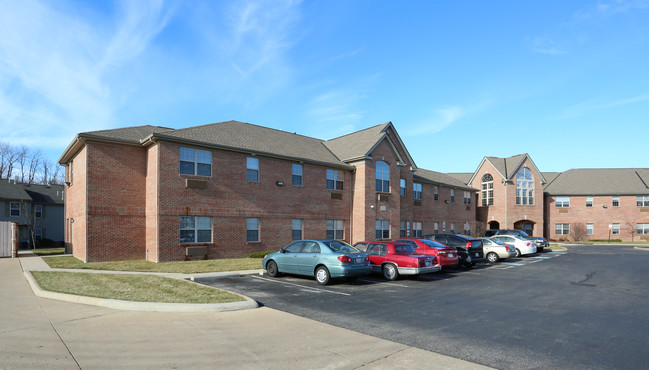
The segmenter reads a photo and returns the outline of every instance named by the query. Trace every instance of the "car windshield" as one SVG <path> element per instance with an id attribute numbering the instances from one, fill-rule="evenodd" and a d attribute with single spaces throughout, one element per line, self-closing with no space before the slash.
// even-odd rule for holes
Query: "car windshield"
<path id="1" fill-rule="evenodd" d="M 443 249 L 448 247 L 438 242 L 432 240 L 422 239 L 421 242 L 432 248 Z"/>
<path id="2" fill-rule="evenodd" d="M 500 245 L 504 245 L 507 244 L 502 241 L 496 238 L 489 238 L 491 239 L 487 239 L 495 243 L 496 244 Z"/>
<path id="3" fill-rule="evenodd" d="M 332 251 L 340 253 L 346 253 L 359 252 L 361 251 L 348 244 L 344 242 L 338 241 L 323 241 L 323 245 L 324 244 L 332 250 Z"/>
<path id="4" fill-rule="evenodd" d="M 401 244 L 403 245 L 395 245 L 395 252 L 399 254 L 414 254 L 416 253 L 413 247 L 409 245 L 405 244 Z"/>
<path id="5" fill-rule="evenodd" d="M 519 230 L 521 236 L 526 238 L 530 238 L 530 235 L 525 232 L 521 230 Z"/>

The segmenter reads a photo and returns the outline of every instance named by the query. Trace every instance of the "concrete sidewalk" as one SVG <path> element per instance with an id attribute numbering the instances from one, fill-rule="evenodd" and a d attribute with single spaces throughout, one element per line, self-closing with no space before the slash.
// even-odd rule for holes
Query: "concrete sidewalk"
<path id="1" fill-rule="evenodd" d="M 121 368 L 236 368 L 305 369 L 318 368 L 353 369 L 361 367 L 373 369 L 414 368 L 462 369 L 482 368 L 479 365 L 347 330 L 267 308 L 217 313 L 170 313 L 125 311 L 36 297 L 23 275 L 21 264 L 38 264 L 39 257 L 23 257 L 19 259 L 0 259 L 0 369 L 27 368 L 70 369 Z"/>

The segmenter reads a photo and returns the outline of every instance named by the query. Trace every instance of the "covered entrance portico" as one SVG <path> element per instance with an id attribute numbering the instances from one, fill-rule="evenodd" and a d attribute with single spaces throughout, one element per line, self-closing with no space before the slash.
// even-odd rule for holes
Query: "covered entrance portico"
<path id="1" fill-rule="evenodd" d="M 535 222 L 528 220 L 521 220 L 514 223 L 514 229 L 522 230 L 526 232 L 529 236 L 534 236 L 534 228 Z"/>

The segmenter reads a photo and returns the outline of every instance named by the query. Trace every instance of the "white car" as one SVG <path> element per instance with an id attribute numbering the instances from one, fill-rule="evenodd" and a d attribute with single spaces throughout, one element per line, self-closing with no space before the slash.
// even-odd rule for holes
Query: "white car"
<path id="1" fill-rule="evenodd" d="M 495 235 L 490 238 L 499 240 L 506 244 L 514 245 L 516 249 L 516 257 L 524 255 L 536 254 L 537 250 L 536 244 L 533 240 L 525 239 L 516 236 L 508 235 Z"/>
<path id="2" fill-rule="evenodd" d="M 514 257 L 518 254 L 514 246 L 505 243 L 497 239 L 485 238 L 477 238 L 483 240 L 483 249 L 485 256 L 489 262 L 494 263 L 504 259 Z"/>

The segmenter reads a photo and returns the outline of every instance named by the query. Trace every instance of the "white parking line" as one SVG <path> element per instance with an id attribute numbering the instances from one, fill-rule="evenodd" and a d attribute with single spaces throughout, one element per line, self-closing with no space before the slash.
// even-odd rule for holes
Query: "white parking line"
<path id="1" fill-rule="evenodd" d="M 396 283 L 389 281 L 386 280 L 385 283 L 388 284 L 401 287 L 408 288 L 409 286 Z M 360 281 L 368 283 L 374 283 L 378 282 L 375 280 L 371 280 L 359 279 L 356 281 Z"/>
<path id="2" fill-rule="evenodd" d="M 519 263 L 507 262 L 503 262 L 500 264 L 511 266 L 522 266 L 526 264 L 523 263 Z"/>
<path id="3" fill-rule="evenodd" d="M 290 285 L 299 287 L 318 292 L 324 292 L 334 294 L 349 296 L 352 294 L 339 292 L 334 291 L 306 286 L 301 285 L 288 282 L 279 280 L 265 278 L 257 276 L 251 276 L 255 279 L 258 279 L 271 282 L 287 285 Z"/>
<path id="4" fill-rule="evenodd" d="M 532 257 L 528 257 L 530 258 L 545 259 L 550 259 L 554 257 L 537 256 L 530 256 Z"/>

